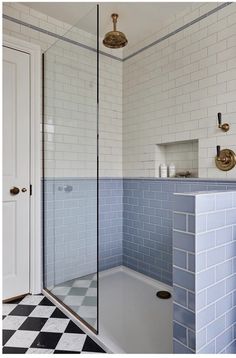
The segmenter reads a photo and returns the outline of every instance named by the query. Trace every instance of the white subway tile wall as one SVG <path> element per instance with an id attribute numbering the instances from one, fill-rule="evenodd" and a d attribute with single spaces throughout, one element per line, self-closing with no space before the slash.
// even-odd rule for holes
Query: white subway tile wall
<path id="1" fill-rule="evenodd" d="M 40 45 L 43 53 L 57 41 L 57 45 L 51 48 L 46 56 L 47 76 L 45 83 L 47 95 L 46 105 L 45 166 L 45 176 L 50 177 L 92 177 L 96 176 L 96 53 L 57 39 L 53 37 L 7 19 L 3 19 L 3 33 Z M 122 177 L 122 62 L 105 56 L 100 55 L 100 109 L 99 124 L 100 140 L 99 144 L 100 150 L 100 176 L 105 177 Z M 16 19 L 77 41 L 96 48 L 96 36 L 90 34 L 75 27 L 71 29 L 71 25 L 59 21 L 18 3 L 3 3 L 3 13 Z M 101 49 L 110 54 L 114 54 L 114 50 L 109 50 Z M 122 52 L 117 51 L 115 55 L 121 58 Z M 52 64 L 48 65 L 49 59 Z"/>
<path id="2" fill-rule="evenodd" d="M 235 121 L 236 75 L 235 61 L 236 55 L 236 4 L 232 3 L 181 31 L 131 58 L 124 61 L 123 68 L 123 173 L 124 177 L 155 177 L 156 149 L 156 144 L 171 143 L 186 140 L 199 140 L 198 167 L 198 176 L 205 178 L 236 178 L 236 168 L 228 172 L 222 172 L 216 168 L 214 160 L 216 153 L 216 145 L 236 150 L 236 125 Z M 145 40 L 139 48 L 165 35 L 217 7 L 219 3 L 190 3 L 190 8 L 186 10 L 184 15 L 176 17 L 172 23 L 153 37 Z M 226 134 L 217 127 L 217 112 L 222 112 L 222 120 L 230 124 L 230 131 Z M 125 52 L 125 57 L 131 53 Z M 183 161 L 187 160 L 183 154 Z"/>

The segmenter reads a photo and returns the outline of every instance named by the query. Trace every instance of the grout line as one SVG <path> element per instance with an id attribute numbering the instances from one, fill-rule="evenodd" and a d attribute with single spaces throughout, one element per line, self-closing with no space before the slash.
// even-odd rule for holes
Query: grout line
<path id="1" fill-rule="evenodd" d="M 53 32 L 49 31 L 37 26 L 30 24 L 7 15 L 3 14 L 3 19 L 5 19 L 16 23 L 26 27 L 31 28 L 31 29 L 48 35 L 58 39 L 75 45 L 80 47 L 91 51 L 96 53 L 97 51 L 97 49 L 87 45 L 83 44 L 79 42 L 57 34 Z M 103 55 L 110 58 L 114 59 L 121 62 L 123 61 L 123 59 L 107 53 L 103 51 L 99 50 L 99 54 Z M 46 49 L 45 53 L 47 51 Z"/>

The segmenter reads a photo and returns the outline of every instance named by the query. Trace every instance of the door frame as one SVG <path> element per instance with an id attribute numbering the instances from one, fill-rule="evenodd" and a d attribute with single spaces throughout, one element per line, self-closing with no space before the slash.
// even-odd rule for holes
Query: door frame
<path id="1" fill-rule="evenodd" d="M 8 35 L 3 35 L 3 41 L 2 45 L 19 51 L 22 51 L 29 54 L 30 58 L 30 152 L 30 182 L 32 186 L 32 195 L 30 195 L 30 216 L 29 221 L 30 225 L 29 230 L 30 235 L 29 246 L 29 287 L 31 295 L 41 293 L 42 289 L 42 253 L 41 224 L 41 172 L 40 167 L 41 137 L 41 133 L 40 129 L 41 125 L 41 50 L 40 46 L 25 41 Z"/>

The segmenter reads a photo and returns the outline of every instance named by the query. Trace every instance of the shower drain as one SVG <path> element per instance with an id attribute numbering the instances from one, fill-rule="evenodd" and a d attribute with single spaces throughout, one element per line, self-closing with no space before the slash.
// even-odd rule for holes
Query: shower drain
<path id="1" fill-rule="evenodd" d="M 171 297 L 171 293 L 167 291 L 158 291 L 156 294 L 157 297 L 161 299 L 169 299 Z"/>

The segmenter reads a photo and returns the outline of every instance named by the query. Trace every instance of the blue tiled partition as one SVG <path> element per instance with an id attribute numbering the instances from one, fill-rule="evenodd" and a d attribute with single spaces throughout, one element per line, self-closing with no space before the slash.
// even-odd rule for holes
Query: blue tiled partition
<path id="1" fill-rule="evenodd" d="M 124 178 L 123 183 L 123 264 L 139 272 L 168 284 L 172 285 L 172 239 L 173 215 L 174 193 L 201 191 L 230 190 L 236 190 L 236 183 L 227 181 L 200 180 L 196 179 L 170 179 L 148 178 Z M 189 224 L 192 228 L 194 224 L 192 220 Z M 184 225 L 180 220 L 179 225 Z"/>
<path id="2" fill-rule="evenodd" d="M 204 192 L 174 195 L 173 246 L 173 275 L 174 297 L 174 328 L 173 341 L 174 353 L 236 353 L 236 192 Z"/>

